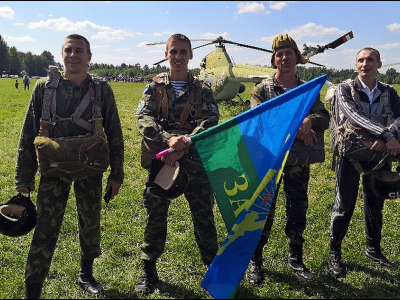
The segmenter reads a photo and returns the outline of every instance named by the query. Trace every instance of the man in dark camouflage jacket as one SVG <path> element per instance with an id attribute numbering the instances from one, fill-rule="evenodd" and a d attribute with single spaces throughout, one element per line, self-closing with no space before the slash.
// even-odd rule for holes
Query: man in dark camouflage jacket
<path id="1" fill-rule="evenodd" d="M 287 218 L 285 230 L 289 245 L 289 255 L 288 262 L 289 266 L 301 280 L 311 280 L 315 277 L 306 267 L 303 262 L 303 244 L 304 242 L 303 233 L 306 227 L 306 215 L 308 207 L 308 185 L 310 177 L 310 165 L 306 164 L 301 166 L 284 166 L 282 177 L 284 192 L 286 196 L 286 214 Z M 251 100 L 251 106 L 253 107 L 266 101 L 270 98 L 269 93 L 276 96 L 286 92 L 304 83 L 295 73 L 295 68 L 298 63 L 306 64 L 306 61 L 302 58 L 295 42 L 289 35 L 285 34 L 276 36 L 273 42 L 273 54 L 271 60 L 272 66 L 278 70 L 273 77 L 273 84 L 272 91 L 268 91 L 268 87 L 261 83 L 257 84 L 252 91 Z M 317 142 L 316 131 L 324 131 L 329 128 L 329 113 L 318 96 L 311 109 L 308 116 L 304 119 L 297 133 L 296 138 L 304 142 L 305 146 L 312 146 Z M 268 216 L 258 245 L 250 262 L 250 270 L 248 278 L 251 285 L 257 285 L 261 284 L 263 280 L 262 267 L 262 251 L 269 238 L 274 219 L 276 203 L 279 189 L 281 181 L 280 181 L 274 196 L 270 211 Z"/>
<path id="2" fill-rule="evenodd" d="M 67 176 L 62 178 L 52 178 L 41 175 L 37 196 L 37 222 L 28 256 L 25 273 L 26 299 L 40 298 L 42 287 L 49 270 L 60 231 L 72 183 L 75 193 L 79 224 L 79 236 L 81 252 L 81 267 L 77 283 L 92 296 L 97 296 L 104 289 L 93 277 L 92 273 L 93 261 L 101 254 L 100 243 L 100 217 L 103 177 L 100 173 L 96 176 L 84 177 L 76 180 Z M 56 109 L 57 119 L 70 118 L 75 111 L 93 83 L 93 79 L 87 72 L 87 65 L 90 61 L 92 56 L 89 42 L 82 36 L 74 34 L 65 38 L 62 45 L 62 54 L 65 70 L 61 75 L 56 92 Z M 42 109 L 46 79 L 38 80 L 33 90 L 19 142 L 16 168 L 15 185 L 18 192 L 25 193 L 32 192 L 35 188 L 35 178 L 38 168 L 37 156 L 34 145 L 34 139 L 38 136 L 42 114 Z M 105 82 L 98 82 L 101 86 L 101 100 L 100 111 L 103 119 L 102 124 L 109 146 L 109 151 L 111 171 L 107 183 L 106 190 L 112 189 L 111 198 L 117 195 L 124 178 L 123 164 L 124 160 L 124 141 L 118 112 L 113 92 L 110 86 Z M 48 130 L 50 138 L 68 137 L 90 135 L 91 131 L 69 121 L 50 123 Z M 92 105 L 88 105 L 80 117 L 86 120 L 93 120 Z"/>
<path id="3" fill-rule="evenodd" d="M 209 86 L 195 79 L 188 71 L 188 62 L 192 57 L 191 42 L 185 35 L 175 34 L 168 39 L 165 55 L 170 64 L 170 73 L 159 74 L 145 89 L 137 110 L 137 124 L 139 132 L 143 137 L 142 146 L 142 166 L 149 171 L 149 178 L 160 169 L 160 164 L 173 166 L 177 160 L 186 170 L 189 174 L 190 182 L 184 193 L 190 207 L 196 241 L 200 251 L 201 257 L 205 265 L 210 265 L 218 250 L 217 235 L 213 213 L 214 197 L 204 169 L 194 146 L 189 143 L 187 138 L 218 124 L 219 118 L 219 111 L 211 90 Z M 149 189 L 145 187 L 143 197 L 147 215 L 144 237 L 144 241 L 141 248 L 141 258 L 144 264 L 142 276 L 135 286 L 137 292 L 151 292 L 154 286 L 159 280 L 156 268 L 156 261 L 163 253 L 166 241 L 168 208 L 171 201 L 150 195 Z M 158 160 L 155 154 L 170 147 L 176 150 Z M 157 93 L 163 96 L 158 97 Z"/>

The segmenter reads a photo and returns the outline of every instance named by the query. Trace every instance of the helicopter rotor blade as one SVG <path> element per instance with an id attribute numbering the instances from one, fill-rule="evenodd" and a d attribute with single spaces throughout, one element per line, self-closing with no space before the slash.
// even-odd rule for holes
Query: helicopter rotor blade
<path id="1" fill-rule="evenodd" d="M 306 63 L 308 63 L 321 67 L 325 67 L 325 66 L 320 64 L 309 61 Z"/>
<path id="2" fill-rule="evenodd" d="M 349 31 L 349 32 L 342 36 L 330 43 L 324 46 L 324 48 L 329 49 L 334 49 L 350 40 L 350 39 L 354 38 L 353 32 L 351 31 Z"/>
<path id="3" fill-rule="evenodd" d="M 164 59 L 158 62 L 153 64 L 153 65 L 157 65 L 166 61 L 168 60 L 166 59 Z"/>
<path id="4" fill-rule="evenodd" d="M 400 62 L 396 62 L 398 63 L 394 63 L 381 66 L 383 67 L 387 67 L 396 65 L 400 64 Z"/>
<path id="5" fill-rule="evenodd" d="M 305 47 L 303 52 L 301 54 L 303 57 L 308 59 L 313 56 L 317 54 L 322 53 L 326 50 L 329 49 L 334 49 L 345 43 L 351 39 L 354 38 L 353 32 L 349 30 L 349 32 L 340 37 L 333 41 L 323 46 L 309 47 L 304 44 Z"/>

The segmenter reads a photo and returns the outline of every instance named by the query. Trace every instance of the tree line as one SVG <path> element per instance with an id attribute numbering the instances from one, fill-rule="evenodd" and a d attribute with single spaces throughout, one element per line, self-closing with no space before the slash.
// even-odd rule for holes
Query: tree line
<path id="1" fill-rule="evenodd" d="M 18 51 L 16 47 L 9 47 L 0 34 L 0 70 L 3 74 L 16 75 L 21 75 L 38 76 L 43 77 L 47 75 L 46 70 L 49 65 L 54 65 L 62 69 L 63 65 L 55 61 L 54 56 L 48 51 L 44 50 L 41 55 L 36 55 L 29 52 L 26 53 Z M 124 63 L 117 66 L 110 64 L 89 63 L 89 73 L 95 74 L 101 77 L 109 76 L 140 77 L 151 78 L 162 72 L 168 72 L 169 68 L 160 64 L 150 67 L 147 65 L 141 66 L 139 62 L 134 65 L 128 65 Z M 296 72 L 303 80 L 308 81 L 321 75 L 326 74 L 329 81 L 333 83 L 339 83 L 349 78 L 353 78 L 356 76 L 355 69 L 347 69 L 337 70 L 332 68 L 328 69 L 323 67 L 310 67 L 296 66 Z M 385 73 L 379 73 L 377 76 L 378 80 L 390 84 L 400 84 L 400 73 L 393 68 L 389 68 Z M 200 68 L 197 68 L 189 70 L 195 75 L 200 74 Z"/>

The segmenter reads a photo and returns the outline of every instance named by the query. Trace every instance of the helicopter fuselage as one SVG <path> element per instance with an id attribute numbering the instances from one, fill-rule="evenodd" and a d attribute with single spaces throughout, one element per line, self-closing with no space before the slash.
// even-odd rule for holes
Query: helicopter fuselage
<path id="1" fill-rule="evenodd" d="M 255 83 L 260 81 L 267 76 L 275 74 L 275 69 L 256 66 L 238 64 L 234 64 L 225 50 L 225 46 L 217 46 L 215 51 L 212 52 L 203 58 L 199 78 L 210 83 L 216 100 L 232 100 L 240 93 L 244 92 L 245 88 L 242 82 L 253 82 Z"/>

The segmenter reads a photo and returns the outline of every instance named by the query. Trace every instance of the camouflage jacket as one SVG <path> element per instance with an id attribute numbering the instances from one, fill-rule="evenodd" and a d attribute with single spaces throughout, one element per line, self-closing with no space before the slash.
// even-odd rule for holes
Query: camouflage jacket
<path id="1" fill-rule="evenodd" d="M 329 128 L 329 113 L 320 99 L 320 94 L 315 101 L 307 117 L 309 118 L 312 124 L 312 129 L 315 131 L 324 131 Z M 251 94 L 251 103 L 252 107 L 256 105 L 260 104 L 266 101 L 267 97 L 265 88 L 264 84 L 261 82 L 255 85 Z M 276 95 L 284 94 L 285 90 L 277 81 L 274 76 L 273 78 L 274 91 Z M 298 83 L 297 84 L 298 86 L 304 83 L 300 78 L 296 75 Z"/>
<path id="2" fill-rule="evenodd" d="M 188 72 L 189 80 L 182 89 L 177 97 L 173 86 L 170 81 L 170 76 L 166 73 L 162 73 L 155 77 L 155 80 L 148 84 L 145 88 L 139 103 L 136 114 L 137 120 L 137 128 L 143 139 L 154 144 L 159 144 L 156 150 L 169 148 L 166 143 L 174 134 L 192 136 L 209 128 L 218 124 L 219 120 L 219 112 L 217 104 L 210 87 L 207 83 L 201 82 L 201 89 L 202 99 L 195 99 L 201 102 L 201 118 L 196 120 L 194 115 L 190 114 L 187 119 L 190 123 L 194 124 L 194 129 L 190 130 L 183 128 L 179 125 L 179 121 L 189 97 L 190 92 L 194 89 L 194 78 L 192 74 Z M 160 122 L 163 112 L 156 113 L 156 92 L 158 83 L 162 81 L 165 85 L 165 89 L 168 100 L 168 118 L 167 122 Z M 191 145 L 189 151 L 194 151 L 194 145 Z"/>
<path id="3" fill-rule="evenodd" d="M 39 132 L 46 78 L 38 80 L 33 90 L 21 133 L 18 147 L 15 180 L 15 187 L 17 188 L 33 184 L 38 168 L 37 158 L 33 142 Z M 110 159 L 110 165 L 111 169 L 109 178 L 118 182 L 123 183 L 124 175 L 124 143 L 121 125 L 113 91 L 107 82 L 100 81 L 102 93 L 101 102 L 101 114 L 103 119 L 102 124 L 109 143 Z M 89 73 L 84 82 L 80 86 L 76 85 L 71 81 L 61 76 L 56 94 L 57 98 L 56 112 L 59 117 L 64 118 L 68 118 L 72 115 L 87 92 L 92 79 Z M 50 126 L 49 131 L 49 137 L 52 138 L 84 135 L 89 133 L 88 130 L 70 122 L 57 122 L 55 126 Z M 92 105 L 88 105 L 82 115 L 82 119 L 92 120 Z"/>

